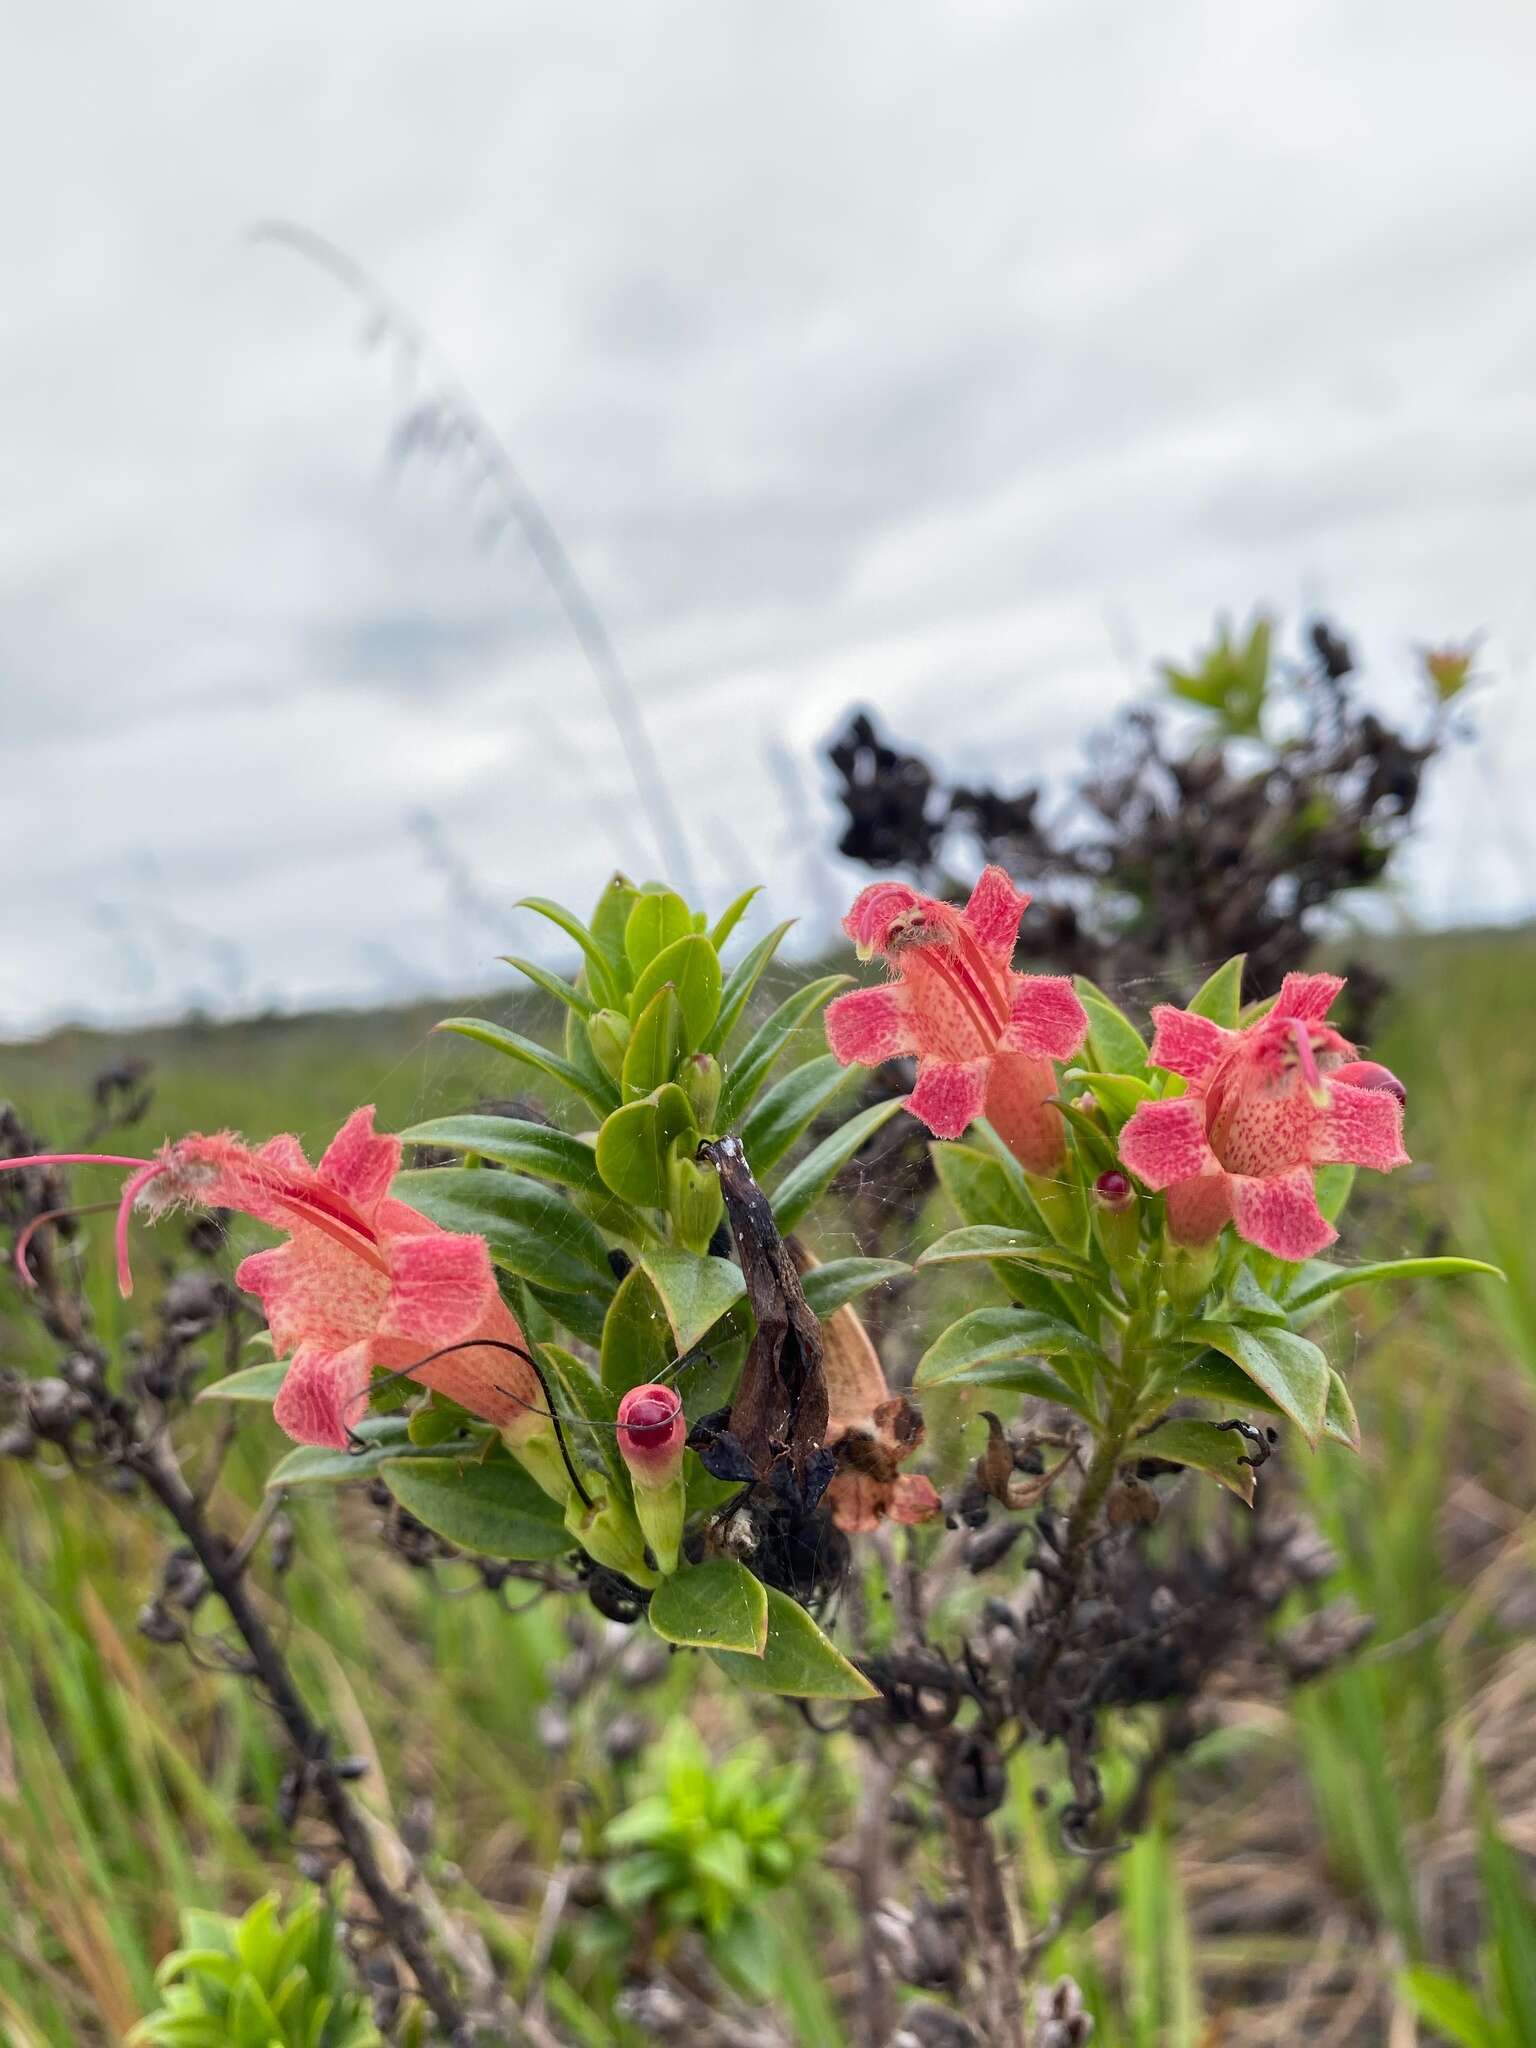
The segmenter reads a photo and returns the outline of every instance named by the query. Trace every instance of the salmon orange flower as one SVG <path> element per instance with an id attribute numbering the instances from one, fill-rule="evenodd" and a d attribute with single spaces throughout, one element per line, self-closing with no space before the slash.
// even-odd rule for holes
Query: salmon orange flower
<path id="1" fill-rule="evenodd" d="M 1047 1176 L 1059 1167 L 1065 1152 L 1064 1122 L 1049 1099 L 1057 1088 L 1052 1062 L 1073 1057 L 1086 1038 L 1087 1018 L 1068 978 L 1016 973 L 1011 965 L 1019 922 L 1029 900 L 999 867 L 986 868 L 963 910 L 891 881 L 864 889 L 842 923 L 862 956 L 883 955 L 895 977 L 886 987 L 853 991 L 832 1002 L 825 1018 L 829 1045 L 842 1064 L 872 1064 L 915 1053 L 918 1079 L 906 1105 L 938 1138 L 958 1138 L 974 1119 L 984 1114 L 1028 1171 Z"/>
<path id="2" fill-rule="evenodd" d="M 1354 1059 L 1354 1047 L 1324 1020 L 1344 981 L 1333 974 L 1289 974 L 1270 1013 L 1247 1027 L 1228 1030 L 1199 1015 L 1164 1005 L 1155 1008 L 1151 1063 L 1185 1079 L 1188 1092 L 1176 1098 L 1142 1102 L 1121 1132 L 1121 1162 L 1153 1191 L 1166 1190 L 1169 1234 L 1179 1244 L 1206 1244 L 1231 1220 L 1239 1236 L 1285 1260 L 1305 1261 L 1335 1240 L 1337 1233 L 1318 1208 L 1313 1169 L 1325 1163 L 1351 1163 L 1386 1171 L 1410 1162 L 1403 1146 L 1404 1088 L 1388 1068 Z"/>

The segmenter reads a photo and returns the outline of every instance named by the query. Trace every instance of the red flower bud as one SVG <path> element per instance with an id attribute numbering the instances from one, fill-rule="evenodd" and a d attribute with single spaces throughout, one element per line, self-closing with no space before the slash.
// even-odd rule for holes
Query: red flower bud
<path id="1" fill-rule="evenodd" d="M 1131 1208 L 1135 1201 L 1135 1191 L 1131 1182 L 1125 1174 L 1116 1170 L 1107 1170 L 1099 1175 L 1094 1184 L 1094 1196 L 1100 1208 L 1114 1214 L 1122 1214 Z"/>
<path id="2" fill-rule="evenodd" d="M 633 1477 L 651 1488 L 667 1484 L 678 1474 L 688 1429 L 679 1396 L 672 1387 L 655 1383 L 638 1386 L 625 1394 L 619 1404 L 617 1437 L 620 1450 Z"/>

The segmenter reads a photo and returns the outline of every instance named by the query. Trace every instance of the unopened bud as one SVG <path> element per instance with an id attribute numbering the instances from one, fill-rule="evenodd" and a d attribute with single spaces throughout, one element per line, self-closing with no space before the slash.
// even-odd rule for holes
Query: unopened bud
<path id="1" fill-rule="evenodd" d="M 677 1079 L 691 1107 L 698 1130 L 706 1135 L 712 1132 L 721 1092 L 722 1072 L 718 1060 L 711 1054 L 699 1052 L 688 1056 Z"/>
<path id="2" fill-rule="evenodd" d="M 1124 1284 L 1130 1286 L 1130 1275 L 1141 1254 L 1141 1205 L 1135 1188 L 1127 1175 L 1116 1168 L 1100 1173 L 1093 1185 L 1091 1203 L 1097 1235 L 1111 1264 Z"/>
<path id="3" fill-rule="evenodd" d="M 686 1488 L 682 1467 L 687 1428 L 681 1400 L 674 1388 L 652 1382 L 629 1390 L 618 1405 L 617 1443 L 631 1479 L 637 1519 L 660 1572 L 669 1575 L 678 1570 L 686 1508 Z"/>
<path id="4" fill-rule="evenodd" d="M 702 1255 L 707 1251 L 721 1217 L 723 1205 L 718 1178 L 713 1170 L 700 1166 L 694 1159 L 674 1155 L 669 1166 L 669 1209 L 678 1239 L 687 1250 Z"/>
<path id="5" fill-rule="evenodd" d="M 1131 1209 L 1136 1203 L 1135 1190 L 1128 1176 L 1118 1170 L 1111 1169 L 1100 1174 L 1093 1185 L 1096 1207 L 1102 1212 L 1122 1214 Z"/>

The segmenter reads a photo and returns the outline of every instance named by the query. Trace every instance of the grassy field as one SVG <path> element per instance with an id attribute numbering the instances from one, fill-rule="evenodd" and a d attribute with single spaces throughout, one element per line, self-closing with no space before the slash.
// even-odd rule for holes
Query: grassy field
<path id="1" fill-rule="evenodd" d="M 1536 1074 L 1536 942 L 1517 934 L 1444 938 L 1392 950 L 1397 989 L 1375 1051 L 1408 1081 L 1414 1168 L 1352 1211 L 1351 1252 L 1418 1250 L 1432 1234 L 1502 1263 L 1511 1281 L 1392 1299 L 1354 1333 L 1351 1381 L 1366 1433 L 1364 1458 L 1330 1451 L 1292 1465 L 1342 1563 L 1321 1599 L 1352 1595 L 1380 1624 L 1362 1658 L 1299 1696 L 1294 1711 L 1235 1696 L 1119 1865 L 1114 1909 L 1068 1930 L 1048 1960 L 1081 1978 L 1111 2048 L 1471 2040 L 1493 2048 L 1536 2048 L 1536 2021 L 1517 1981 L 1532 1930 L 1520 1895 L 1536 1843 L 1536 1505 L 1536 1152 L 1528 1134 Z M 42 1461 L 0 1467 L 0 2039 L 15 2048 L 117 2042 L 145 2007 L 182 1904 L 239 1905 L 293 1874 L 293 1849 L 274 1816 L 285 1758 L 250 1691 L 135 1631 L 165 1540 L 145 1519 Z M 372 1539 L 373 1512 L 357 1494 L 296 1504 L 299 1543 L 288 1583 L 294 1664 L 350 1749 L 376 1762 L 363 1791 L 386 1822 L 423 1848 L 434 1888 L 447 1905 L 476 1905 L 486 1940 L 516 1986 L 533 1956 L 547 1871 L 579 1850 L 629 1794 L 606 1737 L 618 1704 L 659 1725 L 679 1708 L 681 1673 L 627 1697 L 620 1681 L 588 1690 L 550 1746 L 551 1669 L 571 1646 L 553 1603 L 513 1614 L 454 1570 L 414 1573 Z M 61 1145 L 89 1128 L 91 1078 L 125 1053 L 154 1061 L 158 1094 L 135 1143 L 194 1126 L 296 1131 L 315 1144 L 360 1100 L 394 1126 L 508 1086 L 491 1058 L 427 1035 L 436 1008 L 183 1028 L 123 1042 L 80 1033 L 0 1053 L 0 1094 Z M 834 1994 L 852 1991 L 852 1902 L 820 1857 L 772 1904 L 781 2012 L 804 2048 L 841 2048 Z M 566 1918 L 544 1983 L 552 2020 L 573 2042 L 640 2042 L 610 2017 L 623 1959 Z M 1056 1784 L 1054 1759 L 1031 1752 L 1016 1760 L 1011 1815 L 1025 1915 L 1043 1917 L 1072 1877 L 1033 1793 Z M 230 1529 L 253 1509 L 282 1439 L 262 1418 L 246 1423 L 219 1485 Z M 705 1687 L 696 1712 L 716 1742 L 755 1732 L 788 1753 L 799 1748 L 794 1716 Z M 855 1797 L 842 1744 L 820 1744 L 808 1813 L 835 1842 Z M 0 1361 L 40 1357 L 0 1284 Z M 1440 1997 L 1441 2032 L 1422 2016 Z"/>

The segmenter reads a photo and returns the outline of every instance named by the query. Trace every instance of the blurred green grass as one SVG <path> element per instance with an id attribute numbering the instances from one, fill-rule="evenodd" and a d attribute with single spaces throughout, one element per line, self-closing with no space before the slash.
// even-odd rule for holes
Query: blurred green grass
<path id="1" fill-rule="evenodd" d="M 1318 1600 L 1350 1595 L 1379 1619 L 1365 1656 L 1298 1697 L 1294 1712 L 1244 1707 L 1199 1745 L 1108 1887 L 1115 1909 L 1069 1926 L 1046 1960 L 1082 1980 L 1109 2048 L 1214 2048 L 1214 2043 L 1424 2040 L 1402 1971 L 1430 1965 L 1479 1984 L 1479 1943 L 1513 1951 L 1522 1939 L 1509 1910 L 1484 1914 L 1477 1784 L 1517 1853 L 1536 1855 L 1536 1768 L 1527 1752 L 1536 1699 L 1536 1164 L 1528 1108 L 1536 1089 L 1536 935 L 1522 933 L 1397 942 L 1383 952 L 1396 989 L 1373 1050 L 1408 1082 L 1414 1170 L 1373 1191 L 1351 1216 L 1349 1252 L 1418 1250 L 1433 1233 L 1503 1264 L 1511 1283 L 1399 1296 L 1335 1331 L 1366 1430 L 1364 1458 L 1329 1450 L 1294 1467 L 1342 1563 Z M 0 1467 L 0 2040 L 16 2048 L 116 2042 L 143 2009 L 182 1904 L 237 1906 L 292 1875 L 293 1851 L 273 1815 L 285 1758 L 249 1689 L 136 1634 L 166 1538 L 131 1509 L 42 1464 Z M 366 1500 L 298 1501 L 299 1544 L 288 1584 L 294 1663 L 346 1746 L 378 1760 L 362 1789 L 387 1826 L 424 1799 L 436 1815 L 428 1873 L 449 1903 L 472 1908 L 515 1990 L 529 1964 L 547 1874 L 572 1834 L 595 1829 L 623 1796 L 623 1768 L 608 1760 L 601 1698 L 580 1705 L 566 1752 L 554 1759 L 535 1729 L 565 1637 L 554 1603 L 510 1614 L 456 1570 L 412 1573 L 371 1538 Z M 435 1006 L 107 1036 L 82 1032 L 0 1052 L 0 1095 L 61 1145 L 83 1135 L 94 1075 L 127 1054 L 154 1061 L 157 1099 L 128 1150 L 188 1128 L 293 1129 L 314 1148 L 358 1101 L 374 1100 L 387 1127 L 508 1090 L 507 1069 L 464 1043 L 431 1038 Z M 852 1906 L 826 1870 L 785 1919 L 783 2013 L 805 2048 L 839 2048 L 842 2037 L 825 1989 L 851 1991 Z M 1021 1898 L 1031 1922 L 1048 1913 L 1075 1878 L 1033 1793 L 1058 1794 L 1054 1757 L 1020 1756 L 1011 1811 Z M 619 1966 L 561 1933 L 547 1989 L 551 2013 L 574 2040 L 638 2041 L 611 2017 Z M 792 1748 L 794 1721 L 674 1670 L 642 1704 L 655 1721 L 690 1704 L 714 1738 L 766 1722 Z M 282 1439 L 263 1419 L 246 1420 L 220 1482 L 219 1511 L 232 1530 L 252 1511 Z M 816 1819 L 831 1834 L 845 1825 L 851 1751 L 822 1744 Z M 36 1341 L 0 1292 L 0 1357 L 37 1359 Z M 1121 1745 L 1127 1773 L 1142 1731 L 1131 1724 Z"/>

